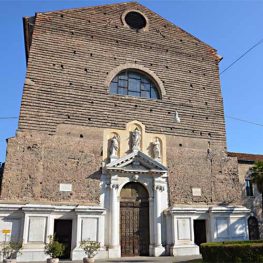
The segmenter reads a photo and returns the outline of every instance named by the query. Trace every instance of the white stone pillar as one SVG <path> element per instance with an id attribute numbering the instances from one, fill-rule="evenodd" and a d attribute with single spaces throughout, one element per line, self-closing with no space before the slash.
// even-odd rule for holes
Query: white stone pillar
<path id="1" fill-rule="evenodd" d="M 155 233 L 155 244 L 156 246 L 160 246 L 161 244 L 161 224 L 160 219 L 161 221 L 160 204 L 160 195 L 161 187 L 159 186 L 155 186 L 155 199 L 156 197 L 155 204 L 155 216 L 156 220 Z"/>
<path id="2" fill-rule="evenodd" d="M 154 236 L 155 231 L 154 227 L 155 223 L 154 218 L 155 214 L 154 213 L 155 208 L 154 207 L 154 199 L 155 198 L 151 197 L 149 199 L 149 224 L 150 236 L 149 253 L 150 256 L 154 256 L 155 238 L 155 234 Z"/>
<path id="3" fill-rule="evenodd" d="M 111 245 L 112 247 L 116 247 L 118 244 L 118 238 L 116 234 L 116 233 L 118 230 L 117 210 L 117 196 L 118 184 L 114 184 L 112 185 L 111 198 L 111 212 L 112 216 L 111 221 Z"/>
<path id="4" fill-rule="evenodd" d="M 28 240 L 29 226 L 29 217 L 25 212 L 24 214 L 24 219 L 23 223 L 24 225 L 23 232 L 22 236 L 23 234 L 22 239 L 24 244 L 27 244 Z"/>
<path id="5" fill-rule="evenodd" d="M 154 190 L 154 212 L 155 224 L 155 228 L 154 226 L 155 232 L 154 239 L 155 241 L 154 256 L 158 256 L 162 255 L 165 251 L 165 249 L 162 245 L 161 232 L 162 228 L 161 227 L 161 217 L 162 213 L 161 206 L 161 192 L 164 191 L 164 187 L 159 185 L 155 185 Z"/>
<path id="6" fill-rule="evenodd" d="M 110 241 L 109 258 L 120 257 L 120 253 L 119 234 L 119 203 L 117 197 L 117 193 L 119 186 L 118 184 L 114 183 L 112 184 L 111 185 L 111 236 Z"/>

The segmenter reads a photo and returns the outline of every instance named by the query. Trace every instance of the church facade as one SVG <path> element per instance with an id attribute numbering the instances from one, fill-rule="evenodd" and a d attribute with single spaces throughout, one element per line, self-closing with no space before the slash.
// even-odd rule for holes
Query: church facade
<path id="1" fill-rule="evenodd" d="M 63 257 L 74 260 L 81 259 L 84 255 L 79 242 L 88 239 L 100 242 L 99 258 L 111 258 L 142 255 L 158 256 L 165 255 L 198 255 L 201 242 L 248 239 L 247 220 L 251 211 L 242 205 L 242 186 L 239 179 L 237 157 L 227 155 L 224 115 L 218 65 L 221 59 L 216 50 L 138 3 L 131 2 L 118 4 L 42 13 L 38 13 L 33 17 L 24 18 L 25 43 L 27 56 L 27 69 L 18 127 L 15 137 L 9 139 L 1 189 L 1 212 L 0 228 L 11 230 L 11 240 L 24 240 L 23 254 L 18 257 L 22 261 L 37 261 L 45 259 L 44 247 L 49 235 L 54 235 L 67 246 Z"/>

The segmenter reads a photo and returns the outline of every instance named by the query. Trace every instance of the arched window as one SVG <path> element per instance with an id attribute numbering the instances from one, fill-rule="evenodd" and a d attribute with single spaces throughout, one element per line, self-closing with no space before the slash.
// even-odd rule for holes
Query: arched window
<path id="1" fill-rule="evenodd" d="M 160 99 L 160 96 L 155 83 L 146 75 L 138 71 L 132 70 L 123 70 L 125 71 L 121 71 L 118 75 L 114 77 L 110 84 L 110 93 L 113 94 L 129 95 L 132 96 L 145 98 L 152 99 Z"/>

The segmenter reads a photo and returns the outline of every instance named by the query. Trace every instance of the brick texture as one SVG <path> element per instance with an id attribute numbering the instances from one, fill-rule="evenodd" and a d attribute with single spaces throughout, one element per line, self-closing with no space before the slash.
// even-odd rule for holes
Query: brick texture
<path id="1" fill-rule="evenodd" d="M 58 124 L 62 123 L 105 128 L 111 127 L 124 128 L 126 123 L 135 119 L 145 124 L 148 132 L 152 132 L 203 138 L 225 141 L 225 134 L 224 117 L 218 72 L 218 58 L 215 54 L 215 50 L 146 8 L 136 3 L 125 3 L 121 4 L 37 14 L 33 33 L 33 37 L 28 60 L 27 80 L 25 83 L 20 115 L 19 130 L 36 130 L 54 133 Z M 114 68 L 127 62 L 139 64 L 150 69 L 163 81 L 166 93 L 162 100 L 152 100 L 116 95 L 109 95 L 104 83 L 107 76 Z M 137 32 L 128 28 L 124 27 L 120 18 L 122 13 L 128 9 L 137 9 L 144 13 L 149 19 L 149 32 Z M 176 123 L 174 119 L 175 110 L 179 112 L 181 119 L 181 124 Z"/>
<path id="2" fill-rule="evenodd" d="M 167 138 L 167 155 L 169 175 L 170 201 L 170 205 L 183 204 L 221 204 L 228 205 L 241 203 L 241 186 L 238 175 L 238 166 L 236 158 L 227 157 L 224 150 L 224 145 L 221 143 L 215 143 L 211 142 L 210 148 L 210 154 L 208 154 L 208 141 L 206 140 L 184 138 L 169 136 Z M 198 197 L 192 195 L 192 188 L 201 188 L 202 195 Z"/>
<path id="3" fill-rule="evenodd" d="M 35 19 L 27 19 L 35 23 L 32 37 L 25 33 L 27 39 L 28 61 L 28 66 L 23 95 L 17 135 L 9 140 L 7 157 L 3 180 L 1 196 L 2 200 L 30 202 L 55 202 L 99 204 L 103 137 L 103 128 L 124 129 L 127 122 L 137 120 L 146 125 L 146 132 L 167 135 L 167 153 L 170 205 L 185 203 L 217 203 L 226 204 L 239 203 L 241 190 L 237 170 L 237 158 L 225 156 L 225 133 L 224 116 L 218 71 L 219 58 L 214 49 L 137 3 L 126 3 L 99 7 L 85 8 L 46 13 L 38 13 Z M 126 63 L 136 63 L 152 70 L 163 82 L 166 93 L 161 100 L 154 100 L 109 94 L 105 81 L 109 73 L 117 67 Z M 128 9 L 136 9 L 144 13 L 149 18 L 149 31 L 137 32 L 122 25 L 121 14 Z M 72 192 L 59 192 L 60 183 L 72 183 Z M 192 197 L 192 187 L 202 189 L 201 197 Z M 181 119 L 181 123 L 175 123 L 174 113 L 178 111 Z M 212 154 L 210 160 L 208 156 L 208 147 Z"/>
<path id="4" fill-rule="evenodd" d="M 2 191 L 1 196 L 2 200 L 28 202 L 43 202 L 47 201 L 55 203 L 58 202 L 92 204 L 99 203 L 99 197 L 100 193 L 99 186 L 101 172 L 100 167 L 102 132 L 97 129 L 95 132 L 86 128 L 78 130 L 78 127 L 73 127 L 75 134 L 59 135 L 54 136 L 32 132 L 19 132 L 16 137 L 9 139 L 6 163 L 2 185 Z M 63 192 L 59 191 L 59 184 L 72 183 L 72 192 Z"/>

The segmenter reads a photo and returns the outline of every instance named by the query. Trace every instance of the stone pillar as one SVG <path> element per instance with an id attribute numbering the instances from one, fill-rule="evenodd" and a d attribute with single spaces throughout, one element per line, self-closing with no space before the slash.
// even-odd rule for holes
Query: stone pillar
<path id="1" fill-rule="evenodd" d="M 121 256 L 120 252 L 119 235 L 119 203 L 117 199 L 117 193 L 119 186 L 118 184 L 114 183 L 115 184 L 111 184 L 111 236 L 110 241 L 109 258 L 119 257 Z"/>
<path id="2" fill-rule="evenodd" d="M 149 225 L 150 237 L 149 252 L 149 256 L 154 256 L 154 248 L 155 240 L 154 231 L 155 233 L 154 226 L 155 222 L 154 221 L 154 199 L 155 198 L 151 197 L 149 199 Z"/>
<path id="3" fill-rule="evenodd" d="M 154 233 L 154 239 L 155 243 L 154 252 L 154 256 L 159 256 L 165 253 L 165 249 L 162 245 L 161 232 L 161 218 L 162 214 L 161 205 L 161 192 L 164 191 L 164 187 L 159 185 L 155 185 L 154 190 L 154 216 L 155 220 Z"/>
<path id="4" fill-rule="evenodd" d="M 118 230 L 118 226 L 117 213 L 117 196 L 118 184 L 114 184 L 112 185 L 111 198 L 111 216 L 112 214 L 111 221 L 111 245 L 112 247 L 116 247 L 117 246 L 119 242 L 118 243 L 118 238 L 116 234 Z"/>

